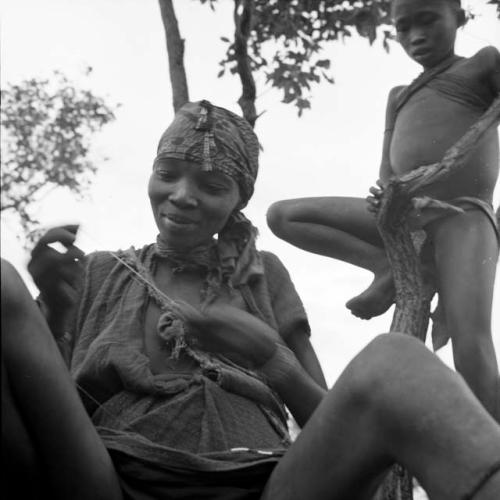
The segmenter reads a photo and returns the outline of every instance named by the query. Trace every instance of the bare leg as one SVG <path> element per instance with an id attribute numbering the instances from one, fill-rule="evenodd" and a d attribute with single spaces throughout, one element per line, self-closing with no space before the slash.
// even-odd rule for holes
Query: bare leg
<path id="1" fill-rule="evenodd" d="M 443 500 L 457 500 L 473 490 L 492 466 L 500 460 L 500 427 L 485 411 L 460 377 L 447 367 L 419 341 L 410 337 L 392 333 L 377 337 L 349 365 L 312 416 L 293 445 L 280 462 L 271 476 L 262 499 L 291 500 L 308 498 L 335 500 L 353 500 L 370 499 L 390 464 L 396 461 L 404 465 L 415 475 L 431 497 Z M 481 489 L 475 500 L 493 500 L 500 487 L 500 475 L 497 471 Z"/>
<path id="2" fill-rule="evenodd" d="M 9 416 L 9 425 L 2 428 L 2 439 L 9 443 L 13 456 L 24 457 L 18 461 L 21 468 L 27 466 L 32 476 L 36 476 L 32 468 L 38 468 L 53 498 L 87 500 L 100 499 L 104 500 L 121 499 L 121 489 L 110 458 L 80 400 L 71 378 L 48 327 L 20 277 L 10 264 L 2 260 L 2 363 L 8 383 L 8 396 L 1 401 L 11 407 L 4 409 L 4 414 Z M 19 446 L 16 451 L 16 441 L 3 434 L 14 429 L 17 434 Z"/>
<path id="3" fill-rule="evenodd" d="M 462 214 L 445 218 L 432 224 L 429 229 L 434 241 L 438 286 L 447 325 L 452 336 L 452 341 L 455 367 L 484 406 L 500 422 L 500 388 L 498 368 L 491 332 L 491 315 L 493 291 L 498 254 L 498 243 L 490 221 L 478 210 L 472 210 Z"/>
<path id="4" fill-rule="evenodd" d="M 336 197 L 324 197 L 280 201 L 273 204 L 268 211 L 267 219 L 270 228 L 277 236 L 294 245 L 307 251 L 341 260 L 373 272 L 375 276 L 373 282 L 365 292 L 349 301 L 346 305 L 354 315 L 365 319 L 382 314 L 390 307 L 394 299 L 394 288 L 390 266 L 387 260 L 382 241 L 378 233 L 373 216 L 367 209 L 367 202 L 360 198 Z"/>

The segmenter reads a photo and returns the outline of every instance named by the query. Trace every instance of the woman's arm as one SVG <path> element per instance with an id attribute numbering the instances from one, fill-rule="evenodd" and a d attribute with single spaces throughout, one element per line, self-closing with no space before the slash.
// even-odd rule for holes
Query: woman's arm
<path id="1" fill-rule="evenodd" d="M 201 312 L 184 302 L 179 302 L 179 307 L 188 324 L 189 334 L 193 336 L 203 349 L 223 354 L 233 361 L 242 366 L 253 369 L 263 374 L 272 388 L 279 394 L 299 425 L 303 426 L 327 391 L 308 375 L 292 351 L 282 343 L 277 334 L 269 325 L 247 312 L 229 305 L 214 303 Z M 310 352 L 303 351 L 303 355 L 310 356 Z"/>
<path id="2" fill-rule="evenodd" d="M 264 374 L 275 391 L 279 394 L 283 401 L 289 409 L 299 426 L 303 427 L 327 392 L 328 391 L 319 385 L 307 374 L 298 361 L 293 352 L 281 343 L 277 343 L 273 356 L 261 367 L 259 371 Z"/>
<path id="3" fill-rule="evenodd" d="M 308 334 L 301 328 L 297 328 L 290 332 L 286 339 L 287 346 L 291 349 L 304 369 L 317 384 L 322 388 L 327 389 L 327 385 L 324 374 L 314 349 L 312 345 Z"/>

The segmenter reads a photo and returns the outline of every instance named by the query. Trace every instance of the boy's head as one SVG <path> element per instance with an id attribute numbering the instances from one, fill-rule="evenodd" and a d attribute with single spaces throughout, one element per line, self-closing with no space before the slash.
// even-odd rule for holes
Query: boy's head
<path id="1" fill-rule="evenodd" d="M 457 28 L 465 24 L 465 13 L 461 7 L 460 0 L 393 0 L 392 7 L 392 15 L 394 24 L 396 28 L 398 40 L 408 55 L 414 60 L 426 68 L 432 67 L 453 54 Z"/>

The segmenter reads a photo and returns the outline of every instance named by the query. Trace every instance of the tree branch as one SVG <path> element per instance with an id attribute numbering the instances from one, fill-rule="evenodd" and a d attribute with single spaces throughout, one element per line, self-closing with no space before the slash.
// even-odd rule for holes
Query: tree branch
<path id="1" fill-rule="evenodd" d="M 160 11 L 165 33 L 169 65 L 169 72 L 172 90 L 172 94 L 174 111 L 177 112 L 189 99 L 188 87 L 183 58 L 184 56 L 184 41 L 181 37 L 173 5 L 172 0 L 159 0 Z"/>
<path id="2" fill-rule="evenodd" d="M 235 0 L 234 18 L 235 26 L 235 38 L 234 47 L 237 71 L 239 75 L 242 86 L 242 93 L 238 101 L 244 117 L 249 123 L 253 128 L 257 118 L 257 114 L 255 105 L 256 95 L 256 87 L 251 68 L 248 53 L 248 41 L 250 34 L 252 18 L 253 4 L 253 0 Z"/>

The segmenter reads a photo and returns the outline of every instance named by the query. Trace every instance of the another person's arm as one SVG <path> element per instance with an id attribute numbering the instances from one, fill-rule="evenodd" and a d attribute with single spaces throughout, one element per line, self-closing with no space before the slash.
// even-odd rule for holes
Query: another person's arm
<path id="1" fill-rule="evenodd" d="M 76 304 L 78 289 L 83 272 L 83 263 L 84 253 L 74 245 L 77 230 L 77 226 L 63 226 L 51 229 L 41 237 L 32 252 L 31 260 L 28 265 L 28 270 L 40 291 L 41 309 L 55 338 L 58 339 L 64 335 L 67 330 L 68 324 Z M 48 245 L 56 242 L 61 244 L 67 249 L 65 253 L 59 252 Z"/>
<path id="2" fill-rule="evenodd" d="M 381 162 L 379 170 L 379 180 L 384 184 L 393 174 L 390 158 L 390 149 L 396 116 L 397 97 L 403 88 L 402 86 L 392 88 L 389 94 L 386 108 L 385 125 Z"/>

